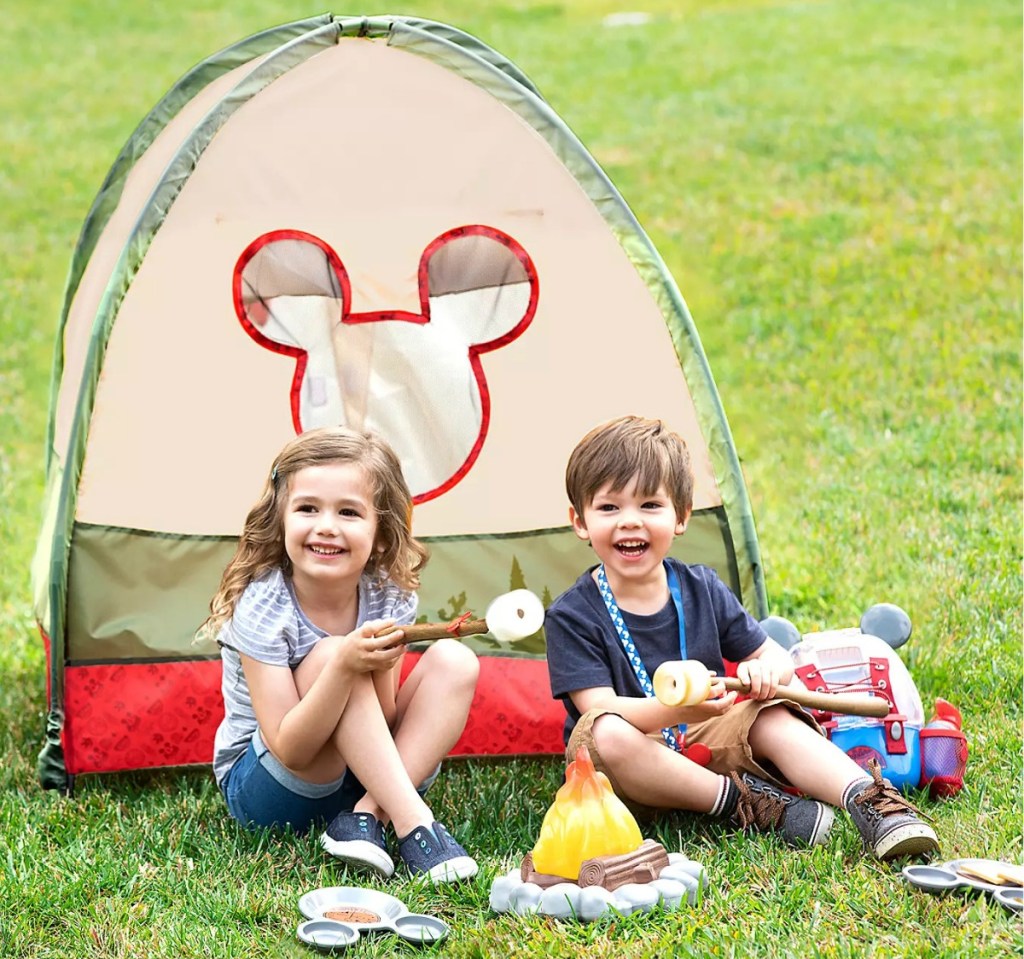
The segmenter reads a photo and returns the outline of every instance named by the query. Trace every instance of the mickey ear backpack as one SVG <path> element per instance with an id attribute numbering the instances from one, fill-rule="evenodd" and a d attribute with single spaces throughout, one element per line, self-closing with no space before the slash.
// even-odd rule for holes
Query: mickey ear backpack
<path id="1" fill-rule="evenodd" d="M 933 715 L 926 724 L 919 690 L 895 650 L 909 639 L 911 628 L 909 617 L 898 607 L 880 603 L 863 614 L 859 627 L 825 631 L 801 636 L 788 621 L 773 616 L 761 623 L 767 633 L 787 648 L 795 664 L 794 685 L 798 682 L 810 690 L 885 698 L 890 713 L 881 719 L 840 715 L 818 710 L 809 710 L 832 741 L 866 770 L 871 759 L 878 760 L 885 778 L 904 791 L 926 786 L 933 798 L 954 796 L 962 787 L 969 752 L 959 709 L 942 698 L 936 699 Z"/>

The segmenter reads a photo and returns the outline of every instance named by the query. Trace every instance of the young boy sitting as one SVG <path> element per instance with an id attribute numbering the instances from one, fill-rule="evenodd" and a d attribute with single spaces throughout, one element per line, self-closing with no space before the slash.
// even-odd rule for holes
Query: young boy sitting
<path id="1" fill-rule="evenodd" d="M 713 570 L 666 558 L 675 537 L 684 533 L 692 510 L 693 473 L 684 441 L 660 422 L 629 416 L 598 426 L 579 442 L 569 460 L 566 477 L 572 527 L 582 540 L 589 541 L 599 561 L 550 606 L 545 623 L 551 690 L 566 706 L 567 758 L 586 745 L 596 767 L 607 775 L 616 793 L 640 816 L 661 809 L 686 809 L 732 820 L 744 828 L 776 831 L 791 845 L 824 843 L 831 829 L 834 805 L 847 809 L 869 850 L 881 860 L 933 853 L 939 848 L 935 833 L 875 767 L 870 776 L 827 738 L 809 714 L 776 693 L 794 674 L 789 654 L 766 635 Z M 696 707 L 669 707 L 653 698 L 650 678 L 664 661 L 696 659 L 713 672 L 711 698 Z M 737 677 L 750 686 L 749 700 L 724 691 L 724 657 L 737 663 Z"/>

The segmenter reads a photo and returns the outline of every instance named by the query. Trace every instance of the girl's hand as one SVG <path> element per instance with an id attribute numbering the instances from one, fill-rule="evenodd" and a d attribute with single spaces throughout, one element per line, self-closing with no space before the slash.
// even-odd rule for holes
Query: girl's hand
<path id="1" fill-rule="evenodd" d="M 391 669 L 403 655 L 405 647 L 396 641 L 403 637 L 402 631 L 392 632 L 383 637 L 377 637 L 376 633 L 395 624 L 393 619 L 367 621 L 344 637 L 338 637 L 340 654 L 348 668 L 353 672 L 364 673 Z"/>
<path id="2" fill-rule="evenodd" d="M 750 687 L 749 697 L 756 700 L 767 700 L 775 697 L 779 685 L 782 680 L 781 670 L 777 664 L 773 663 L 771 657 L 766 656 L 760 658 L 743 661 L 737 665 L 737 678 Z"/>

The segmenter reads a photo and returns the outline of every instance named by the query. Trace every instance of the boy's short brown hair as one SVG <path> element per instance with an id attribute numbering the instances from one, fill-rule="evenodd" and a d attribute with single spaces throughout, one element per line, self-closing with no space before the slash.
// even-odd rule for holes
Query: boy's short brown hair
<path id="1" fill-rule="evenodd" d="M 692 508 L 693 476 L 689 453 L 684 440 L 661 421 L 634 416 L 625 416 L 596 426 L 577 445 L 570 456 L 566 471 L 566 489 L 570 502 L 578 515 L 582 517 L 585 506 L 591 503 L 597 491 L 608 483 L 613 491 L 624 489 L 633 478 L 637 477 L 637 492 L 642 496 L 652 495 L 663 484 L 680 519 L 687 517 Z"/>

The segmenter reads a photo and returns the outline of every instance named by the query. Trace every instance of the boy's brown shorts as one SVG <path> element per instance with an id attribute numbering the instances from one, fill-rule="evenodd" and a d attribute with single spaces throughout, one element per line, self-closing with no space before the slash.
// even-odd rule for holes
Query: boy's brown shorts
<path id="1" fill-rule="evenodd" d="M 686 745 L 701 743 L 710 748 L 711 758 L 706 768 L 723 776 L 733 771 L 738 773 L 749 772 L 779 787 L 791 788 L 775 768 L 767 769 L 754 759 L 748 742 L 750 729 L 757 715 L 765 708 L 780 706 L 787 709 L 823 735 L 823 731 L 813 717 L 796 704 L 783 698 L 764 701 L 746 700 L 736 704 L 723 715 L 702 722 L 689 725 L 686 730 Z M 592 730 L 595 721 L 605 714 L 618 715 L 609 710 L 593 709 L 583 714 L 574 728 L 566 749 L 566 763 L 575 760 L 576 750 L 581 746 L 586 746 L 596 769 L 607 776 L 616 794 L 638 818 L 650 819 L 664 811 L 635 802 L 626 796 L 602 760 Z M 664 743 L 660 733 L 649 734 Z"/>

